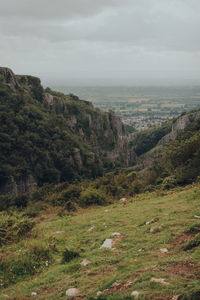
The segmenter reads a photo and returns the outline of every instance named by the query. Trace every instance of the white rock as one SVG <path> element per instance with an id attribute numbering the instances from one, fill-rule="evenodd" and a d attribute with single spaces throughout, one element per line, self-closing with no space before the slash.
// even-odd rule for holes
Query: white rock
<path id="1" fill-rule="evenodd" d="M 133 296 L 137 298 L 138 298 L 138 297 L 140 293 L 137 291 L 133 291 L 131 294 L 131 296 Z"/>
<path id="2" fill-rule="evenodd" d="M 104 212 L 108 212 L 110 210 L 106 209 L 105 208 Z"/>
<path id="3" fill-rule="evenodd" d="M 166 248 L 160 248 L 160 252 L 165 253 L 169 252 L 168 251 L 168 249 Z"/>
<path id="4" fill-rule="evenodd" d="M 54 234 L 61 234 L 65 232 L 66 231 L 58 231 L 54 232 Z"/>
<path id="5" fill-rule="evenodd" d="M 178 300 L 179 299 L 179 295 L 174 295 L 176 296 L 173 296 L 172 300 Z"/>
<path id="6" fill-rule="evenodd" d="M 102 291 L 98 291 L 97 294 L 97 296 L 101 296 L 99 295 L 103 294 Z"/>
<path id="7" fill-rule="evenodd" d="M 117 232 L 113 232 L 113 234 L 112 232 L 110 236 L 113 237 L 120 237 L 121 235 L 121 234 Z"/>
<path id="8" fill-rule="evenodd" d="M 127 198 L 124 197 L 119 200 L 119 201 L 123 203 L 127 201 Z"/>
<path id="9" fill-rule="evenodd" d="M 100 248 L 100 249 L 104 248 L 111 249 L 112 248 L 113 240 L 111 239 L 106 239 Z"/>
<path id="10" fill-rule="evenodd" d="M 151 219 L 151 220 L 146 222 L 145 224 L 148 225 L 157 221 L 157 220 L 158 219 L 155 218 Z"/>
<path id="11" fill-rule="evenodd" d="M 32 296 L 37 296 L 37 293 L 36 292 L 32 292 L 31 295 Z"/>
<path id="12" fill-rule="evenodd" d="M 73 296 L 77 296 L 79 294 L 79 290 L 76 288 L 71 288 L 66 291 L 66 296 L 73 297 Z"/>
<path id="13" fill-rule="evenodd" d="M 80 264 L 83 266 L 87 266 L 87 265 L 91 264 L 91 261 L 86 259 L 84 259 Z"/>
<path id="14" fill-rule="evenodd" d="M 91 226 L 88 230 L 88 232 L 90 232 L 94 230 L 95 228 L 95 226 Z"/>
<path id="15" fill-rule="evenodd" d="M 196 218 L 200 219 L 200 216 L 196 215 L 193 217 Z"/>
<path id="16" fill-rule="evenodd" d="M 168 281 L 167 283 L 165 279 L 161 278 L 156 278 L 152 277 L 150 281 L 153 282 L 160 283 L 165 285 L 169 285 L 169 284 Z"/>

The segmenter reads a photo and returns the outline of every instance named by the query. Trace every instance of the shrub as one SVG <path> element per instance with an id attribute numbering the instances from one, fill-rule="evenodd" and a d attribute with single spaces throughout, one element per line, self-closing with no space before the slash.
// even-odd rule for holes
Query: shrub
<path id="1" fill-rule="evenodd" d="M 185 232 L 190 233 L 198 233 L 200 230 L 200 223 L 198 223 L 193 225 Z"/>
<path id="2" fill-rule="evenodd" d="M 10 213 L 10 214 L 3 212 L 1 213 L 0 214 L 0 245 L 10 241 L 11 242 L 16 241 L 21 237 L 25 235 L 31 230 L 34 225 L 33 221 L 27 217 L 22 214 L 24 213 L 14 212 Z"/>
<path id="3" fill-rule="evenodd" d="M 78 252 L 70 250 L 67 248 L 66 248 L 63 253 L 62 256 L 62 263 L 66 263 L 74 259 L 75 258 L 79 257 L 80 256 Z"/>
<path id="4" fill-rule="evenodd" d="M 22 280 L 24 277 L 28 276 L 33 275 L 42 267 L 48 266 L 48 262 L 51 261 L 51 255 L 50 250 L 47 246 L 37 242 L 32 245 L 30 245 L 27 252 L 24 252 L 19 255 L 15 255 L 14 257 L 10 257 L 6 258 L 5 259 L 0 261 L 0 274 L 2 278 L 2 282 L 4 287 L 12 283 L 15 283 Z"/>
<path id="5" fill-rule="evenodd" d="M 5 195 L 0 195 L 0 212 L 1 210 L 5 210 L 7 209 L 11 206 L 13 205 L 14 201 L 14 196 L 11 194 L 7 194 Z"/>
<path id="6" fill-rule="evenodd" d="M 174 188 L 177 184 L 177 182 L 174 176 L 169 176 L 165 178 L 162 183 L 162 188 L 165 189 L 169 189 Z"/>
<path id="7" fill-rule="evenodd" d="M 92 190 L 86 190 L 82 192 L 80 198 L 80 202 L 81 206 L 99 205 L 102 205 L 106 203 L 106 200 L 104 195 L 100 191 L 93 189 L 94 190 L 90 189 Z"/>

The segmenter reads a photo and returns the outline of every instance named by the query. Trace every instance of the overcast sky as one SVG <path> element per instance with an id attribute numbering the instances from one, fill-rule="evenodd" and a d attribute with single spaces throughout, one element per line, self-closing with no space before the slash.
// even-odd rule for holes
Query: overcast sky
<path id="1" fill-rule="evenodd" d="M 169 84 L 200 84 L 200 0 L 55 0 L 0 0 L 0 54 L 1 66 L 11 67 L 16 74 L 30 74 L 39 76 L 44 84 L 87 85 L 106 85 Z"/>

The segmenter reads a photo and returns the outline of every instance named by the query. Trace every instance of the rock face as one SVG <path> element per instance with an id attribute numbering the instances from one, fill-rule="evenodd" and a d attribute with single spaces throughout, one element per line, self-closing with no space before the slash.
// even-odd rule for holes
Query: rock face
<path id="1" fill-rule="evenodd" d="M 14 89 L 16 89 L 20 87 L 19 83 L 18 82 L 17 78 L 11 69 L 2 67 L 0 67 L 0 76 L 3 81 L 9 86 Z"/>
<path id="2" fill-rule="evenodd" d="M 20 153 L 20 148 L 16 141 L 23 127 L 24 140 L 29 143 L 27 137 L 31 136 L 30 144 L 33 144 L 24 151 L 27 159 L 26 163 L 18 166 L 21 173 L 16 176 L 16 172 L 9 172 L 9 177 L 0 188 L 0 193 L 12 193 L 14 194 L 31 192 L 37 185 L 49 181 L 41 177 L 42 170 L 35 172 L 33 158 L 36 154 L 31 152 L 35 145 L 33 140 L 36 139 L 38 144 L 43 143 L 43 137 L 40 143 L 40 131 L 43 135 L 43 127 L 39 132 L 37 129 L 40 124 L 41 116 L 44 113 L 48 120 L 51 120 L 50 124 L 56 124 L 62 122 L 63 134 L 67 143 L 64 145 L 59 142 L 62 148 L 57 147 L 52 155 L 49 149 L 40 149 L 41 153 L 46 160 L 46 165 L 53 166 L 55 179 L 55 183 L 62 181 L 62 170 L 68 170 L 70 175 L 75 169 L 78 177 L 82 176 L 95 177 L 102 174 L 102 169 L 110 169 L 117 166 L 122 167 L 129 166 L 135 161 L 135 154 L 130 150 L 124 126 L 119 117 L 112 112 L 104 112 L 94 108 L 90 102 L 81 100 L 76 96 L 72 94 L 67 95 L 47 89 L 43 89 L 39 78 L 33 76 L 23 75 L 15 75 L 9 68 L 0 68 L 0 87 L 5 88 L 9 96 L 0 95 L 2 102 L 10 104 L 10 96 L 17 103 L 18 99 L 23 98 L 19 105 L 26 105 L 26 110 L 20 110 L 19 116 L 14 113 L 12 122 L 18 126 L 16 136 L 10 135 L 9 143 L 15 142 L 9 149 L 19 147 L 18 156 L 24 157 L 23 149 Z M 63 158 L 63 162 L 57 157 L 57 153 L 62 152 L 64 146 L 66 154 Z M 44 133 L 46 145 L 52 144 L 52 136 L 47 137 L 48 134 Z M 54 138 L 60 139 L 60 126 L 56 125 L 58 129 L 59 135 L 53 130 Z M 32 124 L 29 130 L 26 126 L 27 122 Z M 15 168 L 15 162 L 12 162 L 11 168 Z M 35 162 L 42 158 L 34 158 Z M 2 131 L 6 138 L 7 133 Z M 7 163 L 5 158 L 4 167 Z M 23 174 L 31 174 L 28 176 Z M 32 130 L 33 126 L 34 132 Z"/>
<path id="3" fill-rule="evenodd" d="M 28 175 L 27 177 L 21 178 L 17 181 L 12 177 L 10 179 L 5 185 L 0 186 L 0 194 L 5 194 L 10 193 L 14 195 L 21 194 L 28 194 L 32 192 L 37 186 L 37 183 L 32 175 Z"/>
<path id="4" fill-rule="evenodd" d="M 158 144 L 160 145 L 163 144 L 167 144 L 176 139 L 179 133 L 185 129 L 194 122 L 200 118 L 200 111 L 196 111 L 198 112 L 191 113 L 185 114 L 187 115 L 180 116 L 172 126 L 172 129 L 170 133 L 166 135 L 160 140 Z"/>

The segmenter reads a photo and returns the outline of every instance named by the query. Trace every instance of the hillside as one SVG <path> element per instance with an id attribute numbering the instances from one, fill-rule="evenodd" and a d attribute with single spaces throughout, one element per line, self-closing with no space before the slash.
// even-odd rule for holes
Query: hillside
<path id="1" fill-rule="evenodd" d="M 1 286 L 0 299 L 69 299 L 78 300 L 82 299 L 117 300 L 145 299 L 170 300 L 180 299 L 195 300 L 200 299 L 200 254 L 199 250 L 200 240 L 200 208 L 199 204 L 200 190 L 200 185 L 196 184 L 168 191 L 160 191 L 142 194 L 128 199 L 125 206 L 122 201 L 105 207 L 92 207 L 69 214 L 57 208 L 48 207 L 35 218 L 29 219 L 21 213 L 2 213 L 1 218 L 1 239 L 0 264 Z M 66 291 L 71 288 L 78 288 L 77 295 L 73 297 L 66 297 Z M 111 239 L 112 249 L 100 248 L 106 239 Z M 136 296 L 130 296 L 134 291 Z M 5 238 L 7 233 L 7 242 Z"/>
<path id="2" fill-rule="evenodd" d="M 128 143 L 124 127 L 120 119 L 111 112 L 107 113 L 94 108 L 90 102 L 84 101 L 73 95 L 66 95 L 53 91 L 49 88 L 45 89 L 41 86 L 40 79 L 32 76 L 20 75 L 15 75 L 9 68 L 0 68 L 0 143 L 1 149 L 0 162 L 1 166 L 0 175 L 0 193 L 10 193 L 15 194 L 30 193 L 36 186 L 40 186 L 46 183 L 55 183 L 78 180 L 82 178 L 94 178 L 115 167 L 130 165 L 134 159 L 134 155 L 128 150 Z"/>

